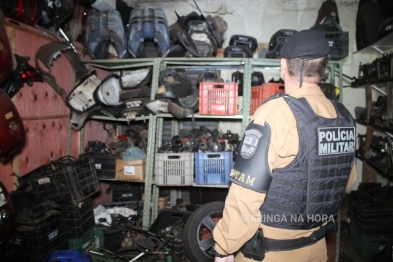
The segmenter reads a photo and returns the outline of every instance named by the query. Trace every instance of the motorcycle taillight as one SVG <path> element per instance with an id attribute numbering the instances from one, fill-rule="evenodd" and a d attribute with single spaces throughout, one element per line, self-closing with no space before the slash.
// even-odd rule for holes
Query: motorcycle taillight
<path id="1" fill-rule="evenodd" d="M 2 23 L 0 23 L 0 84 L 8 77 L 12 70 L 12 56 L 11 49 L 9 44 L 8 37 Z"/>

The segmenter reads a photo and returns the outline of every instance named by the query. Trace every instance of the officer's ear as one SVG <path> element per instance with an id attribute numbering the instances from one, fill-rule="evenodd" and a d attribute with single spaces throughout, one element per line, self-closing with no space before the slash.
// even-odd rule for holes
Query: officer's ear
<path id="1" fill-rule="evenodd" d="M 283 58 L 281 58 L 280 67 L 280 76 L 285 82 L 285 76 L 287 69 L 287 59 Z"/>

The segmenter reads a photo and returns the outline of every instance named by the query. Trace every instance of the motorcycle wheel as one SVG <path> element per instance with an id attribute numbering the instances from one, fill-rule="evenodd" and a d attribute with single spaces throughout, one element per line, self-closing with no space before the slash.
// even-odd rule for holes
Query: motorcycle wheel
<path id="1" fill-rule="evenodd" d="M 185 226 L 184 233 L 185 248 L 188 258 L 193 262 L 210 262 L 214 260 L 214 257 L 212 253 L 212 248 L 215 242 L 214 241 L 212 232 L 217 223 L 223 216 L 224 202 L 212 202 L 204 205 L 197 209 L 189 218 Z"/>

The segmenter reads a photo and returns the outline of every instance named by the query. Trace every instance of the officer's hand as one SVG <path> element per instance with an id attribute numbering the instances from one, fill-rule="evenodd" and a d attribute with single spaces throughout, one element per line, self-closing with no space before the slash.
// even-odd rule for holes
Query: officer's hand
<path id="1" fill-rule="evenodd" d="M 229 256 L 222 258 L 216 257 L 214 261 L 215 262 L 234 262 L 235 260 L 234 255 L 229 255 Z"/>

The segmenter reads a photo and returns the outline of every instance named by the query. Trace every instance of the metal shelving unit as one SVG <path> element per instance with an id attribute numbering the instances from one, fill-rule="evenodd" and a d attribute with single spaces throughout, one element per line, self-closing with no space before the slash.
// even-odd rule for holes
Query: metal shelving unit
<path id="1" fill-rule="evenodd" d="M 153 68 L 152 81 L 152 101 L 158 87 L 158 80 L 160 71 L 166 68 L 172 67 L 191 68 L 214 68 L 218 70 L 239 70 L 243 71 L 243 107 L 242 114 L 230 116 L 225 116 L 205 115 L 195 114 L 186 118 L 228 120 L 241 121 L 242 132 L 244 131 L 251 117 L 249 114 L 250 106 L 251 88 L 251 75 L 254 68 L 262 68 L 268 70 L 278 70 L 280 63 L 280 59 L 261 59 L 239 58 L 151 58 L 147 59 L 125 59 L 103 60 L 85 60 L 81 61 L 91 66 L 111 71 L 149 66 Z M 158 214 L 158 203 L 159 187 L 154 185 L 153 178 L 155 153 L 158 145 L 162 144 L 163 119 L 175 119 L 171 114 L 160 114 L 154 115 L 150 114 L 149 117 L 137 117 L 134 121 L 149 120 L 148 140 L 145 185 L 145 195 L 147 199 L 151 194 L 153 198 L 153 207 L 150 206 L 150 201 L 144 201 L 143 212 L 143 227 L 147 229 Z M 340 61 L 333 61 L 329 63 L 331 82 L 335 80 L 337 69 L 339 73 L 339 87 L 342 88 L 342 67 Z M 103 116 L 96 116 L 92 118 L 101 121 L 118 121 L 127 122 L 130 120 L 123 118 L 115 119 Z M 200 187 L 228 188 L 228 185 L 198 185 L 194 183 L 193 186 Z"/>

